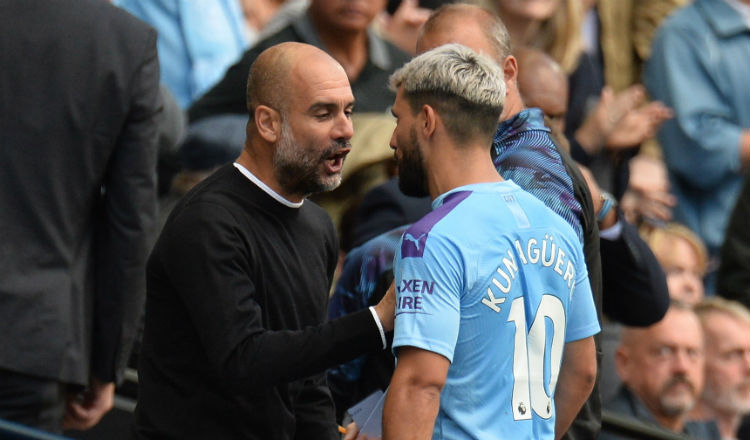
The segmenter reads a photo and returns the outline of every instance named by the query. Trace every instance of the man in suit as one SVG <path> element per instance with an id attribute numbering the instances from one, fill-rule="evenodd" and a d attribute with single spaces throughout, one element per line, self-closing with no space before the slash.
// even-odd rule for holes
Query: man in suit
<path id="1" fill-rule="evenodd" d="M 0 417 L 51 431 L 91 428 L 112 406 L 115 383 L 122 377 L 145 292 L 143 269 L 156 214 L 156 131 L 160 109 L 158 61 L 156 55 L 156 32 L 130 15 L 102 0 L 11 0 L 0 2 L 0 162 L 0 229 L 3 241 L 0 253 Z"/>

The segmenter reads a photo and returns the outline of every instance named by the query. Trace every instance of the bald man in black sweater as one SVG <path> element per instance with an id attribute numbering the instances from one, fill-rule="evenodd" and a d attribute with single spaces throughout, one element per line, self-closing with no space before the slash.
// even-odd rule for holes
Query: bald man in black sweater
<path id="1" fill-rule="evenodd" d="M 393 290 L 377 306 L 324 324 L 329 291 L 338 254 L 338 243 L 332 223 L 323 210 L 305 197 L 313 193 L 333 189 L 341 182 L 341 170 L 353 132 L 350 118 L 354 100 L 344 69 L 331 57 L 315 47 L 298 43 L 284 43 L 262 52 L 251 69 L 248 84 L 249 121 L 245 148 L 236 162 L 217 171 L 185 197 L 170 216 L 150 258 L 147 271 L 147 310 L 140 370 L 139 403 L 135 413 L 137 438 L 161 438 L 332 439 L 338 437 L 332 401 L 323 370 L 370 350 L 385 349 L 384 331 L 393 329 Z"/>

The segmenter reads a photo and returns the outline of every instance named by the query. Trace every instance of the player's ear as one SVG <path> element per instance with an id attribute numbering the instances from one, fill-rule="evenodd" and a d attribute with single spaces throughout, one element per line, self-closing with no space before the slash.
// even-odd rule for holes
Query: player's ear
<path id="1" fill-rule="evenodd" d="M 433 107 L 429 106 L 431 105 L 424 104 L 421 109 L 419 114 L 420 118 L 419 124 L 419 128 L 425 138 L 430 138 L 434 134 L 438 121 L 439 116 Z"/>

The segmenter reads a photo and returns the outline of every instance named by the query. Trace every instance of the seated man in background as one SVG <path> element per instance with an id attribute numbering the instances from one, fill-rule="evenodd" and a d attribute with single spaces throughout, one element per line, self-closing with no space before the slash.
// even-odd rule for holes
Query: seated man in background
<path id="1" fill-rule="evenodd" d="M 604 405 L 605 409 L 659 426 L 673 432 L 686 434 L 701 439 L 720 440 L 718 429 L 714 423 L 687 421 L 689 412 L 693 409 L 702 392 L 704 383 L 705 347 L 701 325 L 691 306 L 674 302 L 661 321 L 647 328 L 626 327 L 622 330 L 620 344 L 615 354 L 617 372 L 623 384 L 615 397 Z M 623 438 L 614 434 L 602 433 L 600 440 L 613 440 Z"/>
<path id="2" fill-rule="evenodd" d="M 706 350 L 705 387 L 697 404 L 690 414 L 691 419 L 700 420 L 716 420 L 723 440 L 738 439 L 738 429 L 743 416 L 750 414 L 750 311 L 739 303 L 716 297 L 712 297 L 698 304 L 696 312 L 701 322 L 705 336 Z"/>

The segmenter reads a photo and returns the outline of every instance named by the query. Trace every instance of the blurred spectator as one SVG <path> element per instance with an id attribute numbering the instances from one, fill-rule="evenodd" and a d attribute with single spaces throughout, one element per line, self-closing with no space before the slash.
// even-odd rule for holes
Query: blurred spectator
<path id="1" fill-rule="evenodd" d="M 651 58 L 646 65 L 644 77 L 649 93 L 674 109 L 676 118 L 666 122 L 658 133 L 675 195 L 678 201 L 674 211 L 675 220 L 686 225 L 703 239 L 712 257 L 716 255 L 723 241 L 728 219 L 742 184 L 742 170 L 747 168 L 750 158 L 750 80 L 750 63 L 745 62 L 750 51 L 750 4 L 745 0 L 697 0 L 666 19 L 653 42 Z M 709 280 L 707 287 L 712 294 L 713 286 Z"/>
<path id="2" fill-rule="evenodd" d="M 705 273 L 707 264 L 707 255 L 705 247 L 699 237 L 685 226 L 673 222 L 664 226 L 650 229 L 646 228 L 642 232 L 647 242 L 656 256 L 666 274 L 670 298 L 694 305 L 701 301 L 705 296 L 702 278 Z"/>
<path id="3" fill-rule="evenodd" d="M 409 56 L 368 29 L 376 15 L 385 7 L 385 0 L 360 1 L 354 2 L 347 0 L 311 0 L 306 13 L 298 17 L 276 33 L 267 37 L 245 52 L 237 63 L 228 69 L 223 79 L 210 90 L 189 109 L 190 122 L 205 118 L 228 113 L 243 114 L 247 112 L 245 100 L 247 73 L 251 64 L 261 51 L 277 43 L 291 41 L 308 43 L 325 50 L 343 66 L 349 78 L 357 104 L 357 112 L 384 112 L 393 102 L 394 94 L 387 89 L 387 80 L 391 72 L 408 60 Z"/>
<path id="4" fill-rule="evenodd" d="M 240 0 L 115 0 L 115 3 L 156 28 L 158 33 L 157 47 L 161 68 L 161 79 L 175 97 L 181 108 L 186 108 L 221 78 L 228 66 L 235 62 L 252 41 L 257 30 L 247 27 Z M 253 0 L 259 9 L 260 4 L 276 3 L 272 0 Z"/>
<path id="5" fill-rule="evenodd" d="M 145 287 L 143 271 L 156 217 L 156 186 L 157 126 L 160 122 L 159 70 L 155 30 L 107 2 L 98 0 L 9 0 L 0 2 L 0 126 L 2 171 L 0 178 L 0 228 L 3 238 L 0 268 L 0 417 L 52 431 L 91 428 L 113 406 L 115 382 L 120 382 L 143 306 Z"/>
<path id="6" fill-rule="evenodd" d="M 659 27 L 662 23 L 664 19 L 677 9 L 688 4 L 692 0 L 633 0 L 632 11 L 632 24 L 633 28 L 632 39 L 634 49 L 640 65 L 650 58 L 653 39 Z"/>
<path id="7" fill-rule="evenodd" d="M 662 159 L 652 154 L 641 153 L 629 160 L 629 179 L 627 188 L 620 201 L 620 205 L 627 220 L 633 224 L 639 226 L 644 223 L 654 227 L 662 226 L 672 220 L 672 210 L 676 203 L 676 199 L 671 192 L 666 168 Z"/>
<path id="8" fill-rule="evenodd" d="M 583 17 L 583 4 L 581 0 L 522 1 L 512 0 L 487 0 L 488 6 L 496 12 L 507 26 L 513 45 L 518 48 L 528 46 L 540 49 L 554 58 L 568 75 L 578 66 L 583 47 L 580 30 Z"/>
<path id="9" fill-rule="evenodd" d="M 578 0 L 562 0 L 543 2 L 519 2 L 511 0 L 495 0 L 494 4 L 498 13 L 504 21 L 510 23 L 509 30 L 515 47 L 529 46 L 541 49 L 554 58 L 569 76 L 569 92 L 565 132 L 571 147 L 571 155 L 580 163 L 590 168 L 600 187 L 620 198 L 627 184 L 627 161 L 641 142 L 650 137 L 665 118 L 671 117 L 671 112 L 658 102 L 643 104 L 645 96 L 643 89 L 639 84 L 616 93 L 609 87 L 604 87 L 604 65 L 599 40 L 598 16 L 593 8 L 595 2 Z M 582 37 L 582 20 L 587 9 L 594 22 L 586 27 L 588 38 L 584 41 Z"/>
<path id="10" fill-rule="evenodd" d="M 747 173 L 742 191 L 737 199 L 737 203 L 731 216 L 721 252 L 721 261 L 717 278 L 717 294 L 729 299 L 737 300 L 750 308 L 750 228 L 748 224 L 750 217 L 750 173 Z"/>
<path id="11" fill-rule="evenodd" d="M 279 11 L 283 7 L 285 3 L 293 3 L 298 0 L 239 0 L 242 10 L 245 23 L 245 29 L 250 35 L 251 44 L 258 39 L 257 37 L 264 31 L 266 27 L 274 18 Z"/>
<path id="12" fill-rule="evenodd" d="M 281 4 L 270 18 L 264 25 L 258 34 L 255 41 L 261 41 L 270 36 L 276 33 L 285 27 L 290 23 L 305 14 L 309 6 L 310 0 L 283 0 Z M 252 4 L 254 0 L 241 0 L 243 5 Z"/>
<path id="13" fill-rule="evenodd" d="M 519 66 L 518 83 L 518 88 L 524 103 L 528 107 L 536 107 L 541 109 L 545 115 L 554 134 L 559 137 L 563 137 L 565 122 L 567 113 L 569 90 L 566 74 L 560 65 L 548 55 L 541 51 L 527 47 L 521 47 L 514 51 Z"/>
<path id="14" fill-rule="evenodd" d="M 691 307 L 680 303 L 674 303 L 661 321 L 647 328 L 625 327 L 621 334 L 620 344 L 615 355 L 616 368 L 623 384 L 615 398 L 605 404 L 605 408 L 623 415 L 633 417 L 641 421 L 654 424 L 677 433 L 682 433 L 701 439 L 720 440 L 719 431 L 714 423 L 686 421 L 689 412 L 694 406 L 703 388 L 704 378 L 704 342 L 700 322 Z M 622 438 L 614 434 L 602 433 L 600 440 L 612 440 Z"/>
<path id="15" fill-rule="evenodd" d="M 167 87 L 162 82 L 160 85 L 160 95 L 163 108 L 160 118 L 157 143 L 158 149 L 157 174 L 158 182 L 158 194 L 160 198 L 169 193 L 173 177 L 180 169 L 180 165 L 178 159 L 178 152 L 184 138 L 187 126 L 187 120 L 186 115 L 179 106 L 174 97 Z"/>
<path id="16" fill-rule="evenodd" d="M 377 16 L 375 26 L 383 36 L 409 55 L 416 55 L 416 43 L 421 27 L 433 10 L 444 4 L 454 2 L 455 0 L 388 0 L 386 9 Z"/>
<path id="17" fill-rule="evenodd" d="M 609 317 L 619 322 L 635 326 L 650 325 L 662 318 L 667 309 L 669 298 L 664 274 L 649 247 L 640 237 L 636 229 L 622 218 L 617 208 L 617 201 L 609 194 L 602 191 L 588 169 L 581 167 L 581 171 L 591 193 L 594 209 L 597 214 L 601 238 L 600 243 L 603 277 L 603 309 Z M 568 83 L 561 68 L 550 56 L 536 49 L 522 48 L 517 50 L 519 90 L 526 105 L 540 107 L 553 129 L 552 133 L 564 139 L 561 129 L 566 120 Z"/>
<path id="18" fill-rule="evenodd" d="M 628 163 L 643 142 L 653 137 L 655 131 L 664 120 L 672 116 L 671 111 L 659 102 L 644 103 L 645 95 L 643 87 L 635 82 L 634 70 L 628 58 L 632 52 L 628 38 L 630 22 L 629 15 L 631 6 L 628 2 L 607 0 L 593 1 L 584 1 L 585 14 L 582 29 L 584 50 L 577 68 L 570 76 L 570 87 L 569 120 L 566 126 L 566 132 L 571 139 L 573 157 L 591 169 L 601 187 L 620 199 L 628 184 Z"/>
<path id="19" fill-rule="evenodd" d="M 716 420 L 723 440 L 738 439 L 737 433 L 742 417 L 750 413 L 750 312 L 740 303 L 714 297 L 704 301 L 695 308 L 704 330 L 706 350 L 705 386 L 701 397 L 691 414 L 691 418 L 699 420 Z"/>

